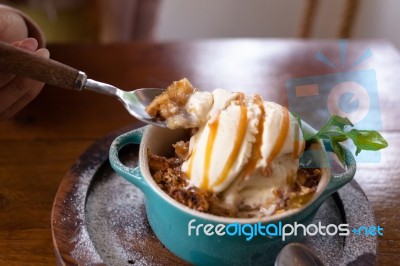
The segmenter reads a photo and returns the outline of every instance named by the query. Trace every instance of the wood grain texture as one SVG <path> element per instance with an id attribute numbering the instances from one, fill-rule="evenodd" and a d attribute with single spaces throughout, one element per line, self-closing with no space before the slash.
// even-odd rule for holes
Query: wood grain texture
<path id="1" fill-rule="evenodd" d="M 151 228 L 147 219 L 143 193 L 129 182 L 116 174 L 107 160 L 109 147 L 113 138 L 131 129 L 127 128 L 108 135 L 96 142 L 85 151 L 69 170 L 59 187 L 52 209 L 52 233 L 59 264 L 88 265 L 188 265 L 168 250 L 157 238 Z M 357 265 L 364 265 L 363 260 L 367 259 L 368 265 L 374 265 L 376 259 L 377 243 L 375 238 L 364 238 L 361 242 L 359 236 L 353 235 L 346 237 L 337 236 L 327 239 L 326 236 L 309 236 L 304 239 L 306 245 L 317 253 L 319 257 L 326 265 L 330 265 L 334 262 L 344 265 L 351 262 Z M 322 205 L 314 219 L 323 224 L 347 222 L 353 226 L 370 225 L 376 225 L 372 209 L 359 185 L 355 181 L 340 190 L 331 197 Z M 139 145 L 130 145 L 119 151 L 119 157 L 122 163 L 129 167 L 137 167 Z"/>
<path id="2" fill-rule="evenodd" d="M 379 99 L 384 136 L 388 138 L 390 147 L 382 152 L 382 163 L 372 165 L 361 165 L 355 177 L 373 205 L 378 225 L 384 226 L 384 236 L 378 238 L 378 265 L 396 265 L 400 258 L 400 231 L 399 227 L 400 177 L 398 161 L 399 153 L 400 125 L 395 121 L 400 115 L 398 85 L 400 81 L 400 56 L 392 45 L 384 41 L 355 41 L 348 44 L 346 63 L 342 67 L 339 46 L 336 41 L 263 40 L 237 40 L 155 44 L 151 43 L 139 43 L 107 45 L 55 45 L 49 47 L 52 58 L 86 72 L 90 78 L 109 83 L 126 90 L 143 87 L 165 87 L 175 80 L 186 77 L 198 88 L 209 90 L 219 87 L 261 94 L 265 99 L 287 104 L 286 87 L 287 79 L 329 74 L 345 71 L 371 69 L 375 71 L 379 92 Z M 50 215 L 52 203 L 61 179 L 78 156 L 94 141 L 119 128 L 138 123 L 124 109 L 119 102 L 109 97 L 88 92 L 74 92 L 47 86 L 37 99 L 12 120 L 0 122 L 0 264 L 11 265 L 31 264 L 44 265 L 54 265 L 55 259 L 50 230 Z M 314 59 L 319 50 L 339 66 L 335 70 Z M 351 65 L 368 48 L 374 55 L 357 66 Z"/>
<path id="3" fill-rule="evenodd" d="M 56 86 L 68 89 L 75 89 L 75 82 L 79 71 L 71 67 L 50 59 L 44 58 L 35 54 L 9 44 L 0 41 L 0 69 L 1 71 L 19 75 L 37 80 Z"/>
<path id="4" fill-rule="evenodd" d="M 135 123 L 128 127 L 109 134 L 89 147 L 68 171 L 59 187 L 52 209 L 52 229 L 53 241 L 58 264 L 63 265 L 128 265 L 132 264 L 145 265 L 187 265 L 187 263 L 177 257 L 158 241 L 151 229 L 146 217 L 144 205 L 142 211 L 134 210 L 139 198 L 131 197 L 134 193 L 132 184 L 126 182 L 115 188 L 115 182 L 125 181 L 116 174 L 108 162 L 108 151 L 112 141 L 119 135 L 136 128 Z M 120 158 L 124 165 L 132 167 L 137 166 L 139 144 L 124 150 L 120 153 Z M 92 206 L 98 204 L 103 208 L 120 215 L 119 217 L 104 213 Z M 106 229 L 100 229 L 98 224 L 93 225 L 93 220 L 97 220 L 106 221 Z M 109 253 L 110 250 L 118 250 L 123 251 L 118 254 L 122 257 L 114 258 L 115 254 Z M 104 244 L 105 234 L 112 238 L 112 242 Z M 110 203 L 120 195 L 125 195 L 121 201 Z M 106 194 L 111 196 L 99 204 L 99 197 L 103 198 Z M 98 192 L 101 186 L 106 187 L 106 191 Z M 128 187 L 129 191 L 121 191 L 122 187 Z M 104 231 L 104 235 L 98 236 L 99 230 Z M 129 195 L 132 202 L 127 201 L 126 195 Z M 125 208 L 121 208 L 124 204 L 128 204 Z M 121 219 L 123 211 L 125 219 Z M 114 184 L 108 183 L 114 179 Z M 110 245 L 114 245 L 112 249 L 110 249 Z"/>

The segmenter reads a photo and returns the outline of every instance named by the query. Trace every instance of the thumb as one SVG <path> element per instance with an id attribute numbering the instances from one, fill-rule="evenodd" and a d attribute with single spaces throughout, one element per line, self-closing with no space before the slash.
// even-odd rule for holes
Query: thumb
<path id="1" fill-rule="evenodd" d="M 28 29 L 24 19 L 17 13 L 11 10 L 7 9 L 0 9 L 0 40 L 6 42 L 10 43 L 24 39 L 28 37 Z"/>

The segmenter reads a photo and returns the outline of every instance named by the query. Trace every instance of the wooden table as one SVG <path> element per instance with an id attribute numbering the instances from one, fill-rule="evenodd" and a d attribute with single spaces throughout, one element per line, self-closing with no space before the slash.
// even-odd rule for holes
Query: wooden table
<path id="1" fill-rule="evenodd" d="M 384 228 L 384 236 L 378 238 L 378 255 L 377 260 L 379 265 L 394 265 L 400 262 L 400 164 L 398 160 L 400 143 L 400 124 L 394 121 L 400 117 L 400 93 L 398 93 L 400 81 L 400 55 L 392 45 L 384 41 L 351 41 L 347 48 L 347 63 L 341 68 L 339 43 L 335 41 L 265 40 L 236 40 L 154 44 L 150 43 L 139 43 L 106 45 L 53 45 L 49 47 L 53 58 L 84 71 L 92 78 L 118 86 L 126 90 L 143 87 L 165 87 L 173 81 L 186 76 L 197 88 L 210 90 L 217 87 L 260 93 L 265 99 L 287 104 L 286 83 L 291 78 L 314 76 L 367 69 L 373 69 L 376 74 L 384 136 L 389 142 L 390 146 L 382 152 L 382 163 L 360 165 L 355 178 L 367 195 L 374 209 L 377 223 Z M 64 175 L 76 159 L 88 146 L 108 133 L 125 126 L 139 123 L 127 113 L 117 101 L 109 97 L 88 92 L 79 93 L 51 87 L 46 87 L 39 97 L 16 117 L 12 120 L 0 122 L 0 265 L 55 264 L 50 224 L 50 213 L 57 188 Z M 339 67 L 333 68 L 315 59 L 315 54 L 320 51 Z M 351 65 L 368 48 L 374 55 L 357 66 Z"/>

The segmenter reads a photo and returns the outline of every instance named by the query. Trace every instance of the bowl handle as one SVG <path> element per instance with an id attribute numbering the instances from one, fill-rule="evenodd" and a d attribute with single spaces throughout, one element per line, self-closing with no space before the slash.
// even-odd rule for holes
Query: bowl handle
<path id="1" fill-rule="evenodd" d="M 147 190 L 148 186 L 141 173 L 139 166 L 134 168 L 126 166 L 120 161 L 119 156 L 119 151 L 125 146 L 129 144 L 140 144 L 143 134 L 145 127 L 144 127 L 131 131 L 117 137 L 112 143 L 109 152 L 109 160 L 112 167 L 119 175 L 123 177 L 127 180 L 132 183 L 144 192 Z"/>
<path id="2" fill-rule="evenodd" d="M 352 180 L 355 174 L 356 170 L 356 161 L 352 153 L 348 148 L 344 147 L 343 147 L 345 154 L 344 165 L 345 163 L 346 171 L 343 173 L 337 174 L 331 173 L 331 178 L 325 190 L 322 194 L 322 198 L 324 199 L 326 198 L 338 190 L 343 186 Z M 331 145 L 328 141 L 324 141 L 324 146 L 325 144 L 326 151 L 332 151 Z"/>

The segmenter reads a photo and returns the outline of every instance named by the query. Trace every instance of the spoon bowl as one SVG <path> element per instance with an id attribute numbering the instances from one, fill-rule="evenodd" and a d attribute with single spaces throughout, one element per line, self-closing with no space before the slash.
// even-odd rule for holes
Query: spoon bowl
<path id="1" fill-rule="evenodd" d="M 160 95 L 164 90 L 159 88 L 145 88 L 137 89 L 133 91 L 125 91 L 108 84 L 96 81 L 91 79 L 87 79 L 87 80 L 83 82 L 84 89 L 93 91 L 99 93 L 101 93 L 115 97 L 120 100 L 128 112 L 133 116 L 144 123 L 160 127 L 166 127 L 165 122 L 157 120 L 152 117 L 146 112 L 146 108 L 156 96 Z M 84 73 L 81 75 L 85 75 Z M 83 79 L 86 77 L 82 77 Z"/>
<path id="2" fill-rule="evenodd" d="M 145 123 L 161 127 L 166 127 L 165 122 L 157 120 L 152 117 L 147 113 L 145 109 L 151 102 L 154 98 L 164 92 L 164 89 L 156 88 L 144 88 L 131 91 L 124 91 L 120 90 L 118 94 L 119 98 L 123 103 L 125 107 L 132 116 Z"/>

